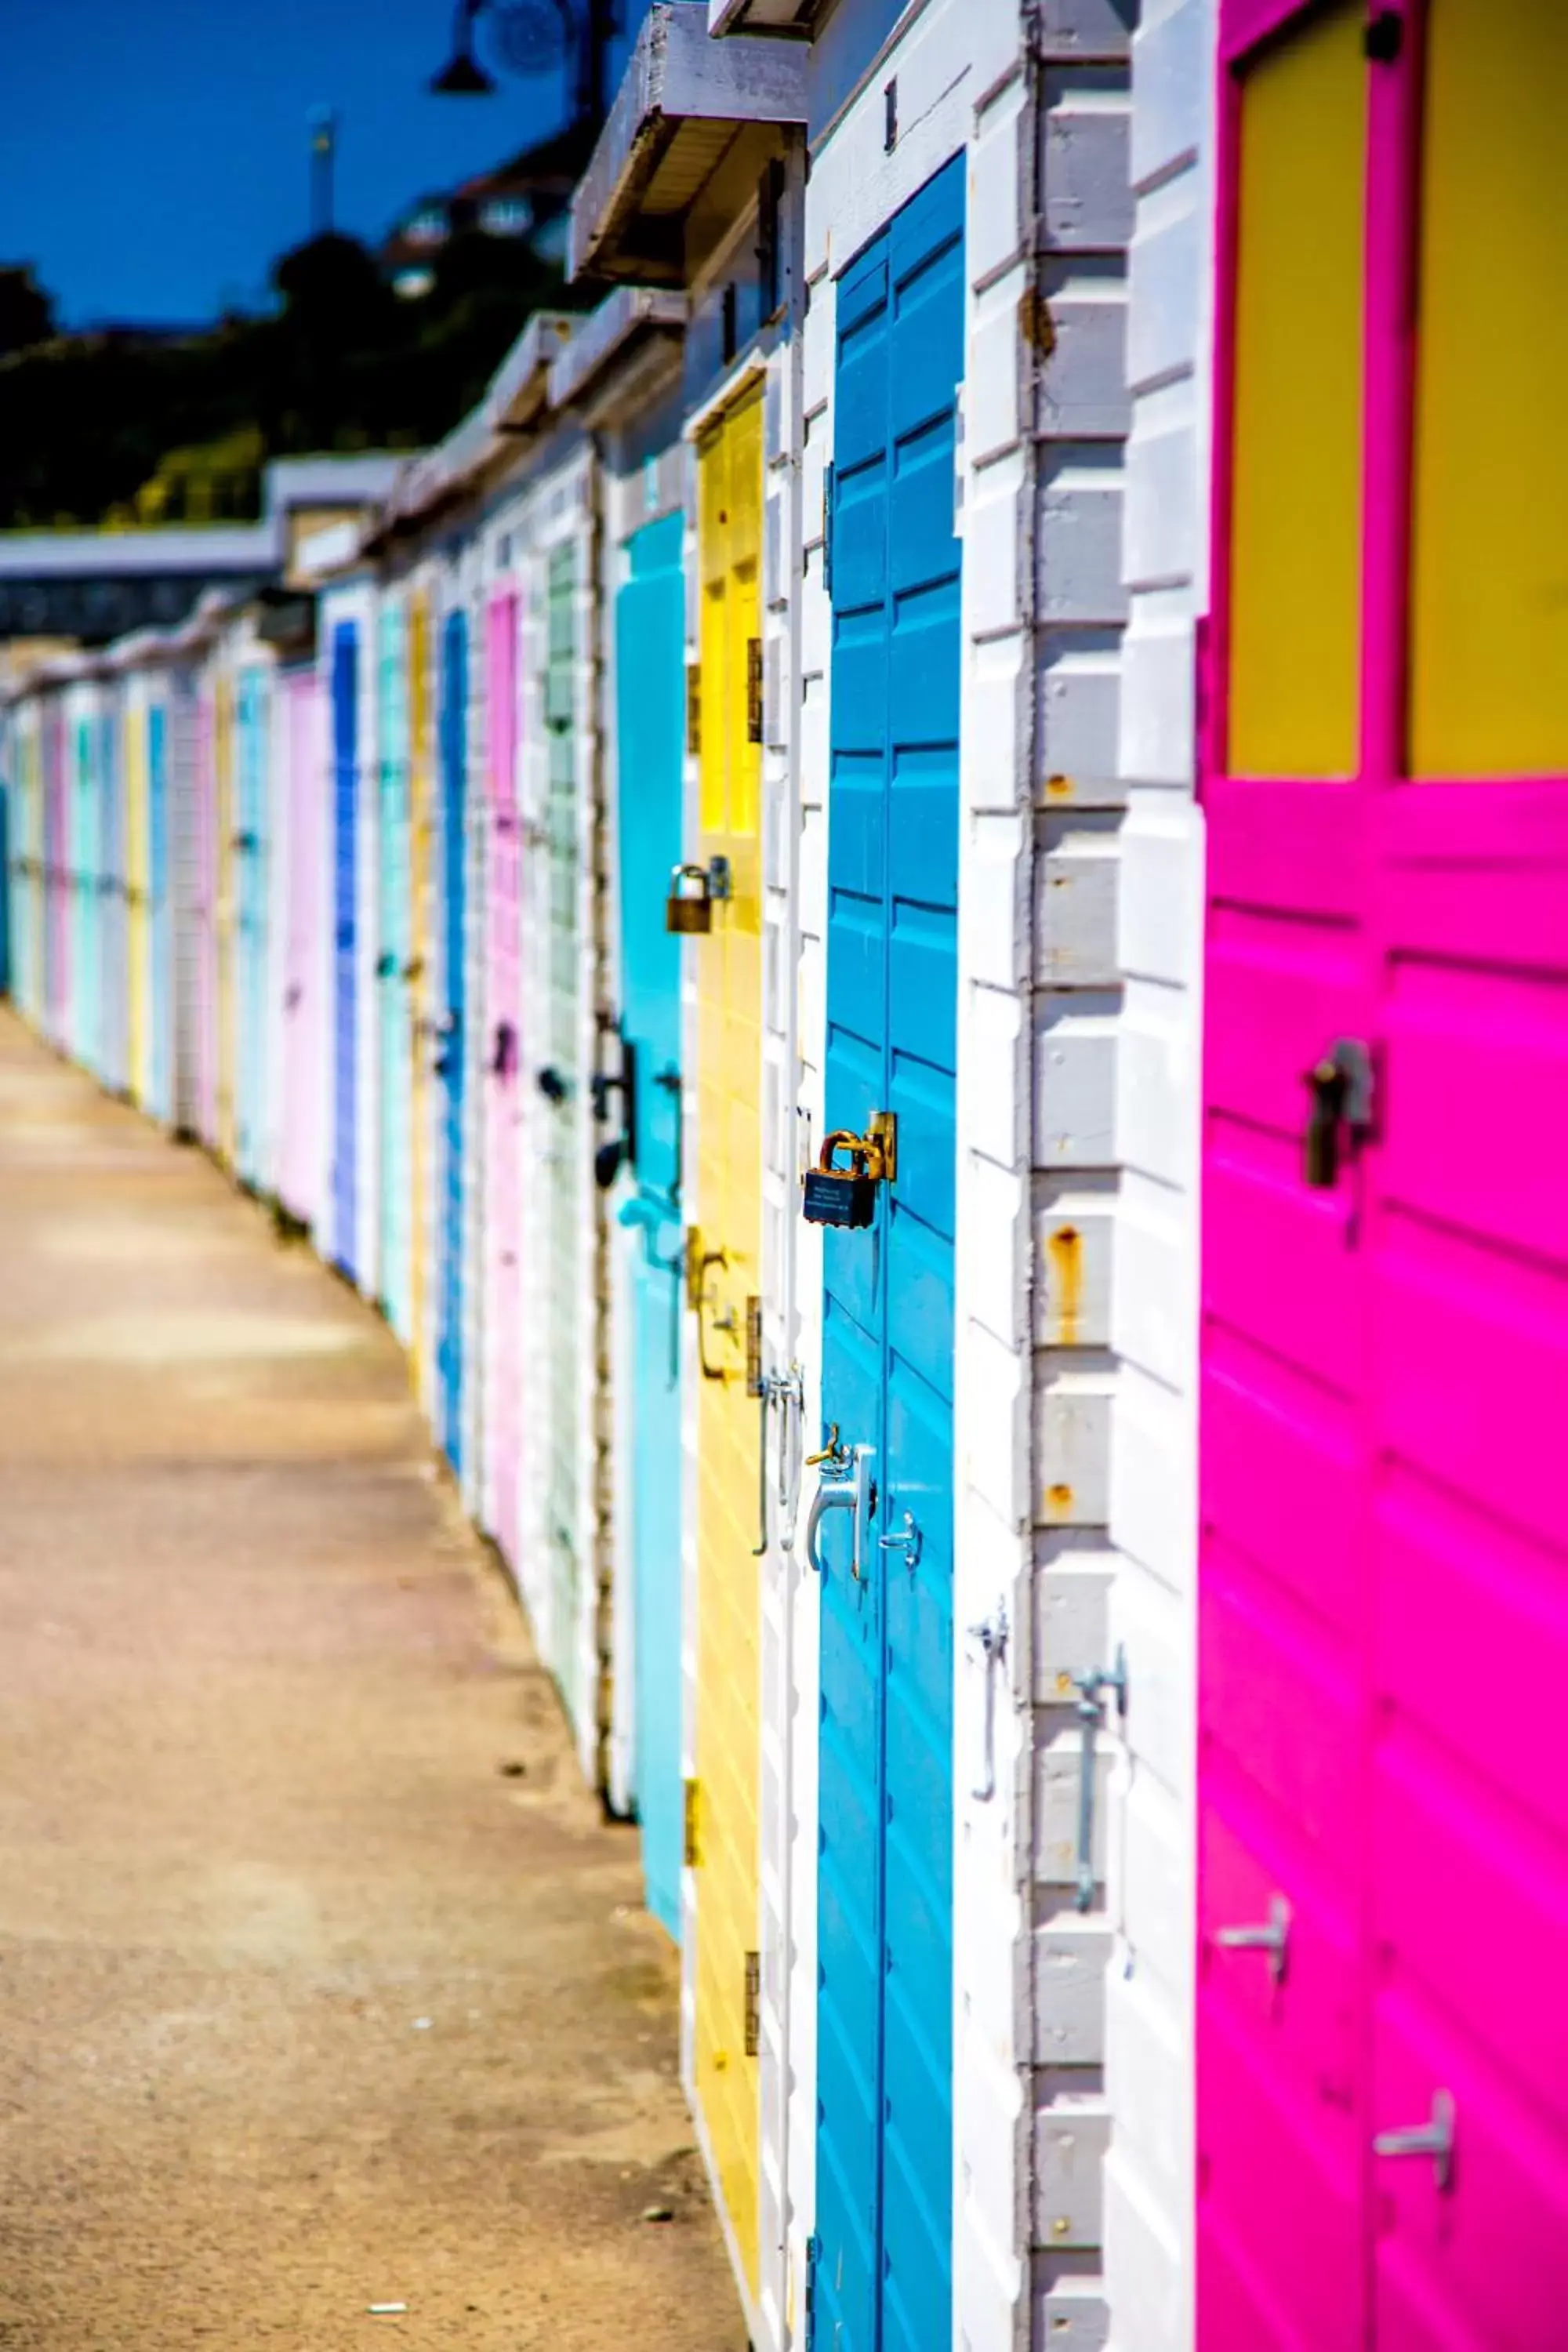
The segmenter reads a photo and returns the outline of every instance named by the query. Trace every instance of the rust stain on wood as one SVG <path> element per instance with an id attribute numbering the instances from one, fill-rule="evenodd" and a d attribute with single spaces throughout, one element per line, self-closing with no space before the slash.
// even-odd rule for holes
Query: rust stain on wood
<path id="1" fill-rule="evenodd" d="M 1069 1223 L 1055 1229 L 1047 1238 L 1047 1253 L 1050 1276 L 1050 1296 L 1054 1318 L 1056 1343 L 1064 1346 L 1077 1345 L 1082 1298 L 1083 1274 L 1081 1234 Z"/>

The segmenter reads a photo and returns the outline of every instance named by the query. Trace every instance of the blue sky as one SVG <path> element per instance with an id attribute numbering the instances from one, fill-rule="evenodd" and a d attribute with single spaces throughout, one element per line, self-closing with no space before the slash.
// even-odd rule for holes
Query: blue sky
<path id="1" fill-rule="evenodd" d="M 0 262 L 34 261 L 67 326 L 110 319 L 197 322 L 225 304 L 259 305 L 272 258 L 309 233 L 309 112 L 324 104 L 340 112 L 336 213 L 339 226 L 374 240 L 412 197 L 484 167 L 559 124 L 566 103 L 562 74 L 524 81 L 498 71 L 499 95 L 488 100 L 436 99 L 426 86 L 450 49 L 450 0 L 0 0 Z M 639 18 L 644 0 L 624 0 L 623 16 Z"/>

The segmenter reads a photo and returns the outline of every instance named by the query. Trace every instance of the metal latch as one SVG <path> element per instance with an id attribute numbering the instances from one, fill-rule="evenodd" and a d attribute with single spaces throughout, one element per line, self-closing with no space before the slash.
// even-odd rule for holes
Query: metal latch
<path id="1" fill-rule="evenodd" d="M 746 1393 L 759 1404 L 758 1464 L 759 1543 L 753 1548 L 752 1557 L 764 1558 L 770 1544 L 767 1462 L 769 1411 L 777 1406 L 779 1465 L 777 1496 L 785 1528 L 782 1548 L 787 1550 L 793 1546 L 794 1527 L 786 1455 L 791 1408 L 797 1412 L 804 1406 L 804 1382 L 797 1366 L 785 1372 L 765 1370 L 763 1360 L 762 1300 L 754 1294 L 746 1300 Z"/>
<path id="2" fill-rule="evenodd" d="M 994 1742 L 996 1675 L 1007 1651 L 1008 1623 L 1005 1603 L 999 1603 L 994 1619 L 988 1619 L 969 1628 L 970 1637 L 980 1646 L 984 1674 L 983 1779 L 970 1792 L 975 1801 L 987 1803 L 994 1798 L 996 1788 Z"/>
<path id="3" fill-rule="evenodd" d="M 1371 1131 L 1373 1103 L 1373 1065 L 1367 1046 L 1358 1039 L 1342 1038 L 1307 1073 L 1304 1080 L 1311 1097 L 1305 1139 L 1305 1181 L 1311 1189 L 1331 1189 L 1338 1179 L 1342 1134 L 1347 1131 L 1353 1142 Z"/>
<path id="4" fill-rule="evenodd" d="M 1215 1942 L 1220 1948 L 1237 1950 L 1261 1949 L 1268 1954 L 1268 1971 L 1276 1985 L 1283 1980 L 1286 1972 L 1288 1939 L 1291 1916 L 1289 1904 L 1284 1896 L 1276 1895 L 1271 1900 L 1268 1923 L 1249 1924 L 1222 1927 L 1215 1932 Z"/>
<path id="5" fill-rule="evenodd" d="M 1452 2094 L 1439 2087 L 1433 2095 L 1430 2122 L 1420 2126 L 1393 2129 L 1375 2135 L 1373 2144 L 1374 2155 L 1389 2158 L 1428 2157 L 1433 2161 L 1435 2184 L 1439 2192 L 1446 2192 L 1452 2186 L 1456 2111 Z"/>
<path id="6" fill-rule="evenodd" d="M 1081 1913 L 1091 1909 L 1095 1885 L 1092 1846 L 1095 1785 L 1096 1736 L 1104 1720 L 1103 1692 L 1114 1693 L 1119 1718 L 1125 1718 L 1128 1696 L 1128 1681 L 1124 1646 L 1119 1645 L 1112 1668 L 1097 1667 L 1071 1677 L 1079 1693 L 1077 1710 L 1080 1727 L 1080 1752 L 1076 1892 L 1075 1907 Z"/>

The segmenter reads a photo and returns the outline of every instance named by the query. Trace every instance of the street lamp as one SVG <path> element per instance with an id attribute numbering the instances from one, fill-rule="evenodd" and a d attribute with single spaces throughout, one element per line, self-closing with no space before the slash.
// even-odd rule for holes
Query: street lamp
<path id="1" fill-rule="evenodd" d="M 430 89 L 437 94 L 470 96 L 493 95 L 498 85 L 477 59 L 473 51 L 473 25 L 486 0 L 458 0 L 454 28 L 454 50 L 447 66 L 431 80 Z"/>
<path id="2" fill-rule="evenodd" d="M 475 55 L 475 26 L 482 13 L 490 17 L 495 48 L 509 69 L 521 77 L 547 71 L 574 49 L 577 60 L 575 107 L 577 119 L 597 121 L 603 112 L 605 52 L 616 27 L 616 0 L 584 0 L 581 22 L 573 0 L 456 0 L 452 58 L 429 86 L 442 95 L 479 96 L 494 94 L 498 84 Z"/>

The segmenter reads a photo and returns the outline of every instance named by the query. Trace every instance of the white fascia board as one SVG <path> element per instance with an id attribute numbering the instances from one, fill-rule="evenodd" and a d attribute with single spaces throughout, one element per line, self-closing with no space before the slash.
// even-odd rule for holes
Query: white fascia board
<path id="1" fill-rule="evenodd" d="M 584 320 L 551 365 L 547 383 L 551 407 L 563 409 L 578 398 L 640 339 L 647 335 L 675 336 L 684 332 L 689 310 L 683 292 L 627 286 L 617 289 Z"/>
<path id="2" fill-rule="evenodd" d="M 573 315 L 552 310 L 535 311 L 507 354 L 489 386 L 484 406 L 492 432 L 522 431 L 533 423 L 544 404 L 550 375 L 578 322 Z"/>
<path id="3" fill-rule="evenodd" d="M 121 576 L 219 571 L 253 573 L 271 569 L 277 558 L 279 530 L 270 520 L 260 524 L 124 531 L 0 534 L 0 579 L 69 577 L 73 575 Z"/>
<path id="4" fill-rule="evenodd" d="M 633 218 L 656 170 L 686 125 L 801 125 L 805 122 L 808 46 L 795 40 L 761 37 L 731 42 L 710 40 L 707 0 L 655 0 L 643 23 L 611 112 L 572 201 L 567 276 L 654 274 L 618 247 L 619 235 Z"/>

